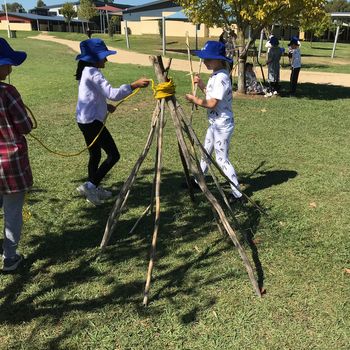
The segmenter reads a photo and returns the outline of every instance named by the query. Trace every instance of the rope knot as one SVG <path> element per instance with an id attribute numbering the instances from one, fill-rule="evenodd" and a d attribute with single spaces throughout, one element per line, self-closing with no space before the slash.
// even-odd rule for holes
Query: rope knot
<path id="1" fill-rule="evenodd" d="M 157 85 L 155 85 L 153 79 L 152 82 L 152 91 L 153 89 L 155 99 L 160 99 L 172 96 L 175 94 L 175 85 L 171 77 L 170 80 L 166 82 L 160 83 Z"/>

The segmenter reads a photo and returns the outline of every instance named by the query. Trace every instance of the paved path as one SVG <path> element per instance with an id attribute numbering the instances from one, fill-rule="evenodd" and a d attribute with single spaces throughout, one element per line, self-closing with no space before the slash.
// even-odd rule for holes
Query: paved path
<path id="1" fill-rule="evenodd" d="M 350 74 L 346 74 L 322 72 L 301 71 L 299 77 L 299 82 L 305 83 L 326 84 L 336 85 L 350 87 Z M 124 64 L 135 64 L 145 66 L 152 66 L 148 55 L 125 50 L 109 47 L 109 49 L 116 50 L 118 55 L 112 55 L 108 57 L 108 61 Z M 76 52 L 80 52 L 79 46 L 79 42 L 70 40 L 57 38 L 53 36 L 44 34 L 40 34 L 30 39 L 34 39 L 56 42 L 69 47 Z M 189 65 L 187 60 L 172 59 L 171 70 L 185 71 L 189 71 Z M 280 76 L 282 81 L 289 81 L 290 71 L 281 69 Z M 199 61 L 193 61 L 193 68 L 196 73 L 199 67 Z M 203 73 L 209 73 L 203 64 L 201 70 Z M 267 72 L 266 67 L 264 67 L 265 77 L 267 77 Z M 259 74 L 260 69 L 255 73 Z"/>

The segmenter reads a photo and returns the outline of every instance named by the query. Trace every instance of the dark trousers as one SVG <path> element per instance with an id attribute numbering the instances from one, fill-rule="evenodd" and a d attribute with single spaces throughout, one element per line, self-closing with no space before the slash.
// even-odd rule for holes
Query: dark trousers
<path id="1" fill-rule="evenodd" d="M 292 68 L 291 72 L 290 81 L 290 93 L 294 94 L 296 93 L 296 89 L 298 80 L 299 73 L 300 71 L 300 67 L 298 68 Z"/>
<path id="2" fill-rule="evenodd" d="M 97 186 L 99 185 L 101 181 L 111 168 L 117 163 L 120 158 L 120 155 L 116 145 L 111 135 L 106 127 L 105 127 L 98 138 L 95 142 L 92 147 L 89 148 L 88 176 L 88 180 L 92 183 Z M 83 124 L 77 123 L 84 136 L 86 144 L 90 145 L 100 131 L 104 123 L 96 120 L 92 123 L 87 124 Z M 99 167 L 99 165 L 101 158 L 101 148 L 107 153 L 107 157 Z"/>

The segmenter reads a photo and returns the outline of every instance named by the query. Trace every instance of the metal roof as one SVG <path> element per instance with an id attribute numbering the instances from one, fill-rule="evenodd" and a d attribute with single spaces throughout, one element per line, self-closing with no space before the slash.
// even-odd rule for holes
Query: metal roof
<path id="1" fill-rule="evenodd" d="M 56 21 L 65 22 L 65 18 L 62 16 L 45 16 L 29 13 L 9 12 L 8 11 L 8 15 L 15 17 L 23 18 L 33 20 L 37 20 Z M 73 18 L 71 22 L 81 23 L 82 21 L 80 20 L 74 19 Z M 4 11 L 0 11 L 0 14 L 5 14 L 5 12 Z"/>
<path id="2" fill-rule="evenodd" d="M 137 6 L 131 7 L 125 10 L 123 10 L 123 14 L 138 12 L 153 10 L 158 9 L 169 8 L 174 7 L 178 7 L 180 6 L 173 1 L 165 0 L 159 0 L 157 1 L 156 1 Z"/>

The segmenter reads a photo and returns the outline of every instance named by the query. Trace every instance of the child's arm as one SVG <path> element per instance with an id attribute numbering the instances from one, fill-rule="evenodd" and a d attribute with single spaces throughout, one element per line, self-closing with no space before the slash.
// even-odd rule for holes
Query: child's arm
<path id="1" fill-rule="evenodd" d="M 32 129 L 33 125 L 31 120 L 28 115 L 23 102 L 20 95 L 17 90 L 12 86 L 7 93 L 8 103 L 8 111 L 12 118 L 13 123 L 16 130 L 19 134 L 28 134 Z"/>
<path id="2" fill-rule="evenodd" d="M 101 72 L 97 71 L 93 76 L 92 79 L 100 91 L 103 96 L 107 99 L 114 101 L 118 101 L 123 99 L 132 93 L 133 90 L 139 87 L 141 88 L 148 86 L 150 79 L 142 78 L 130 84 L 124 84 L 117 88 L 113 88 L 109 82 L 105 79 Z"/>
<path id="3" fill-rule="evenodd" d="M 199 106 L 210 109 L 214 109 L 217 105 L 219 102 L 220 101 L 214 98 L 206 99 L 202 99 L 190 94 L 186 94 L 185 96 L 187 100 Z"/>

